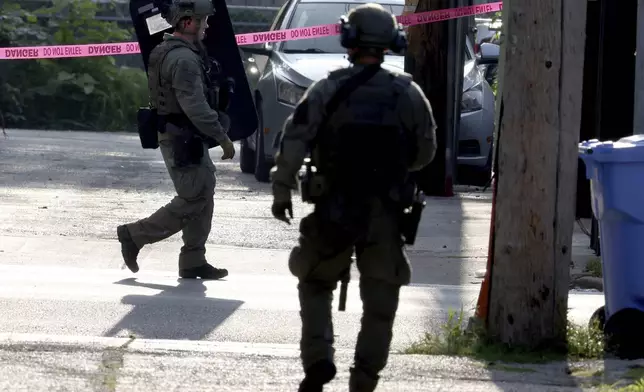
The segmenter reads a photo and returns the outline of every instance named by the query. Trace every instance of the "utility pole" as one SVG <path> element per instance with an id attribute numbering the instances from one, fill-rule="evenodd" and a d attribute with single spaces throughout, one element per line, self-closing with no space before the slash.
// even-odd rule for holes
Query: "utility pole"
<path id="1" fill-rule="evenodd" d="M 498 165 L 492 263 L 487 327 L 492 337 L 503 343 L 532 348 L 547 345 L 551 347 L 565 343 L 566 333 L 569 272 L 573 231 L 579 131 L 581 111 L 587 0 L 505 0 L 503 10 L 504 43 L 502 50 L 502 86 L 499 94 Z"/>
<path id="2" fill-rule="evenodd" d="M 634 112 L 634 130 L 633 134 L 644 134 L 644 107 L 644 0 L 638 0 L 637 21 L 637 41 L 636 58 L 635 81 Z"/>
<path id="3" fill-rule="evenodd" d="M 462 53 L 455 53 L 455 40 L 453 34 L 464 22 L 455 20 L 451 20 L 408 27 L 409 46 L 405 58 L 405 71 L 411 74 L 414 80 L 421 87 L 432 106 L 434 117 L 437 124 L 437 151 L 433 161 L 416 175 L 417 185 L 426 195 L 448 197 L 453 196 L 453 186 L 455 174 L 456 145 L 455 124 L 458 124 L 455 107 L 457 101 L 460 105 L 460 99 L 455 98 L 455 87 L 458 83 L 458 74 L 455 69 L 457 60 L 462 58 Z M 405 12 L 422 12 L 452 8 L 459 0 L 406 0 Z M 460 67 L 462 75 L 463 63 Z M 462 34 L 461 41 L 465 38 Z"/>

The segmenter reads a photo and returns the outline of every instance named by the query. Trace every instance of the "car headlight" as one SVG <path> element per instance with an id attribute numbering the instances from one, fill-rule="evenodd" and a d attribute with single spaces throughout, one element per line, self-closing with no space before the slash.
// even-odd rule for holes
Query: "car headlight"
<path id="1" fill-rule="evenodd" d="M 304 94 L 306 90 L 300 87 L 295 85 L 289 81 L 278 77 L 276 78 L 277 88 L 277 96 L 278 100 L 289 105 L 296 106 Z"/>
<path id="2" fill-rule="evenodd" d="M 479 82 L 468 90 L 464 92 L 462 96 L 461 107 L 461 112 L 464 113 L 476 111 L 482 109 L 483 97 L 483 89 L 482 82 Z"/>

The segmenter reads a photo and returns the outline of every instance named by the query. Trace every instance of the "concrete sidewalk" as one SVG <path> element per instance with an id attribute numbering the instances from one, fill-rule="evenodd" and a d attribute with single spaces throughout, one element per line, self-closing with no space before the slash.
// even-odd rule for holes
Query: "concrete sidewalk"
<path id="1" fill-rule="evenodd" d="M 59 390 L 84 391 L 154 392 L 181 391 L 229 391 L 233 392 L 296 391 L 302 374 L 297 345 L 279 345 L 236 343 L 194 342 L 119 338 L 93 338 L 82 341 L 60 337 L 28 337 L 0 335 L 0 391 L 27 391 L 31 392 Z M 593 361 L 574 363 L 560 362 L 540 365 L 489 363 L 453 357 L 392 354 L 376 391 L 382 392 L 405 391 L 465 391 L 469 392 L 488 391 L 596 391 L 601 384 L 625 383 L 644 362 L 609 361 Z M 339 350 L 336 354 L 337 376 L 324 391 L 346 391 L 352 358 L 352 350 Z"/>
<path id="2" fill-rule="evenodd" d="M 462 231 L 460 240 L 454 239 L 451 246 L 457 243 L 467 244 L 468 253 L 464 251 L 461 257 L 467 259 L 470 270 L 474 266 L 479 267 L 475 272 L 476 280 L 470 283 L 480 283 L 484 277 L 488 254 L 491 219 L 492 195 L 491 191 L 482 192 L 479 187 L 463 186 L 456 186 L 454 191 L 458 192 L 456 196 L 448 199 L 436 198 L 430 198 L 427 204 L 433 207 L 433 212 L 439 209 L 438 204 L 445 212 L 446 217 L 439 222 L 432 219 L 432 215 L 424 215 L 419 233 L 429 232 L 430 228 L 426 226 L 432 221 L 439 227 L 449 226 L 450 222 L 457 222 Z M 590 261 L 598 258 L 590 247 L 590 238 L 580 226 L 578 222 L 574 222 L 571 261 L 571 288 L 602 290 L 602 279 L 589 277 L 585 267 Z M 585 219 L 580 222 L 584 228 L 589 231 L 592 221 Z M 419 239 L 424 242 L 430 241 L 426 236 Z M 414 249 L 410 254 L 415 255 Z"/>
<path id="3" fill-rule="evenodd" d="M 5 250 L 5 262 L 49 263 L 44 254 L 18 255 L 7 248 L 15 246 L 18 237 L 26 238 L 21 248 L 36 252 L 40 240 L 53 252 L 57 251 L 56 239 L 65 240 L 58 248 L 72 244 L 74 254 L 85 258 L 69 257 L 91 267 L 108 267 L 94 265 L 91 248 L 94 240 L 115 240 L 115 226 L 150 214 L 173 197 L 174 190 L 158 151 L 142 150 L 136 134 L 15 130 L 8 130 L 8 135 L 0 144 L 0 234 L 0 251 Z M 479 285 L 487 262 L 492 193 L 473 187 L 456 186 L 457 195 L 452 198 L 428 198 L 416 244 L 408 249 L 414 272 L 414 283 L 457 285 Z M 282 269 L 291 248 L 297 243 L 299 220 L 312 209 L 294 196 L 294 219 L 291 225 L 281 224 L 270 215 L 271 197 L 270 184 L 258 183 L 252 175 L 241 173 L 237 156 L 231 161 L 221 161 L 219 149 L 210 152 L 217 165 L 217 183 L 213 229 L 208 242 L 209 254 L 217 264 L 220 253 L 226 268 L 235 264 L 229 259 L 236 251 L 220 252 L 221 247 L 253 248 L 275 263 L 259 263 L 258 273 L 263 268 Z M 181 238 L 177 235 L 160 244 L 143 249 L 147 264 L 156 263 L 164 269 L 174 269 Z M 573 253 L 576 267 L 583 270 L 584 260 L 589 257 L 588 240 L 577 228 Z M 114 255 L 113 245 L 106 245 L 100 249 Z"/>

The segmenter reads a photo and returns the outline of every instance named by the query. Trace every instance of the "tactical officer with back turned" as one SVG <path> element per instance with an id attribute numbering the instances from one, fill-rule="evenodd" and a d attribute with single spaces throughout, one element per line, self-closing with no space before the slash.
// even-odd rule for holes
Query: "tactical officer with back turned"
<path id="1" fill-rule="evenodd" d="M 430 104 L 419 87 L 409 75 L 390 72 L 380 67 L 386 51 L 402 52 L 406 46 L 405 33 L 390 13 L 377 3 L 358 6 L 341 19 L 341 45 L 347 49 L 352 66 L 335 71 L 309 88 L 286 123 L 272 178 L 274 199 L 272 211 L 275 218 L 290 223 L 286 211 L 292 216 L 291 190 L 297 188 L 297 176 L 304 161 L 310 168 L 300 182 L 303 200 L 315 204 L 314 212 L 303 218 L 300 224 L 299 245 L 292 250 L 289 260 L 289 269 L 297 278 L 302 321 L 301 354 L 305 375 L 299 391 L 322 391 L 324 385 L 335 377 L 333 328 L 331 317 L 332 296 L 338 281 L 346 277 L 355 251 L 360 277 L 360 293 L 363 303 L 363 315 L 350 377 L 350 392 L 373 391 L 377 386 L 380 371 L 386 366 L 401 286 L 410 283 L 411 270 L 404 251 L 405 235 L 409 224 L 405 208 L 413 204 L 416 193 L 409 174 L 429 164 L 435 155 L 435 125 Z M 415 233 L 420 217 L 418 212 L 411 232 Z"/>
<path id="2" fill-rule="evenodd" d="M 213 102 L 206 70 L 207 58 L 201 41 L 205 35 L 208 16 L 215 12 L 211 0 L 172 0 L 172 4 L 163 12 L 163 16 L 174 28 L 174 33 L 165 35 L 162 43 L 153 49 L 149 58 L 149 81 L 151 106 L 157 109 L 158 117 L 158 141 L 163 158 L 177 194 L 170 202 L 145 219 L 117 227 L 117 233 L 125 263 L 132 272 L 138 272 L 137 256 L 144 245 L 155 243 L 182 231 L 184 244 L 179 255 L 179 276 L 183 278 L 219 279 L 228 275 L 228 270 L 216 268 L 205 261 L 205 245 L 210 232 L 214 206 L 215 168 L 208 151 L 213 141 L 219 142 L 224 152 L 222 159 L 232 159 L 235 154 L 234 146 L 228 137 L 229 119 L 224 113 L 218 113 Z"/>

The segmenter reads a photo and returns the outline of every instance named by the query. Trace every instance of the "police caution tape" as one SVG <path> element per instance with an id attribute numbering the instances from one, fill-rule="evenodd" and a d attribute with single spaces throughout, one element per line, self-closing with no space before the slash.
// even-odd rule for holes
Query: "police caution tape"
<path id="1" fill-rule="evenodd" d="M 125 43 L 95 44 L 83 45 L 66 45 L 4 48 L 0 48 L 0 60 L 40 59 L 49 58 L 66 58 L 123 55 L 140 53 L 139 43 L 135 42 Z M 340 35 L 338 24 L 328 24 L 315 26 L 273 31 L 241 34 L 235 36 L 239 46 L 247 45 L 324 37 Z M 397 17 L 398 21 L 405 26 L 411 26 L 432 23 L 464 17 L 494 12 L 502 11 L 502 1 L 488 4 L 401 15 Z"/>
<path id="2" fill-rule="evenodd" d="M 282 30 L 269 32 L 251 33 L 236 35 L 237 45 L 246 45 L 270 42 L 277 42 L 312 38 L 316 38 L 330 36 L 339 35 L 340 32 L 338 24 L 331 24 L 327 25 L 322 25 L 292 29 Z"/>
<path id="3" fill-rule="evenodd" d="M 91 57 L 100 56 L 109 56 L 141 53 L 138 42 L 130 42 L 128 43 L 100 44 L 80 45 L 69 45 L 47 46 L 32 47 L 4 48 L 0 48 L 0 59 L 34 59 L 57 58 Z"/>
<path id="4" fill-rule="evenodd" d="M 427 12 L 406 14 L 397 17 L 398 22 L 406 26 L 411 26 L 438 22 L 447 20 L 476 15 L 495 12 L 502 11 L 502 2 L 471 6 Z"/>

